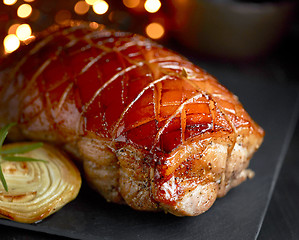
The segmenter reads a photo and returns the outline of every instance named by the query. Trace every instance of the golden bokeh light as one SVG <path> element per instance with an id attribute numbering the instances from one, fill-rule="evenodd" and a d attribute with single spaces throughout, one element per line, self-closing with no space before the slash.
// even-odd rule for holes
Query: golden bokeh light
<path id="1" fill-rule="evenodd" d="M 25 43 L 27 45 L 36 39 L 37 38 L 33 35 L 32 35 L 25 40 L 22 42 Z"/>
<path id="2" fill-rule="evenodd" d="M 3 3 L 6 5 L 12 5 L 16 3 L 18 1 L 16 0 L 3 0 Z"/>
<path id="3" fill-rule="evenodd" d="M 19 48 L 20 44 L 20 42 L 18 38 L 15 34 L 10 34 L 5 37 L 3 42 L 5 51 L 6 53 L 10 53 L 14 51 Z"/>
<path id="4" fill-rule="evenodd" d="M 57 12 L 55 16 L 55 22 L 59 24 L 63 24 L 71 19 L 71 15 L 70 11 L 66 10 L 61 10 Z"/>
<path id="5" fill-rule="evenodd" d="M 98 0 L 85 0 L 86 3 L 90 5 L 94 5 Z"/>
<path id="6" fill-rule="evenodd" d="M 28 3 L 33 2 L 36 0 L 24 0 L 24 2 L 30 2 Z"/>
<path id="7" fill-rule="evenodd" d="M 90 22 L 89 25 L 92 29 L 97 29 L 99 26 L 99 24 L 95 22 Z"/>
<path id="8" fill-rule="evenodd" d="M 150 38 L 154 39 L 158 39 L 162 37 L 164 35 L 165 31 L 164 27 L 161 24 L 157 23 L 149 23 L 151 24 L 147 25 L 146 30 L 145 28 L 146 32 L 146 33 Z"/>
<path id="9" fill-rule="evenodd" d="M 11 25 L 8 30 L 8 34 L 16 34 L 16 30 L 20 25 L 21 24 L 16 24 L 18 23 Z"/>
<path id="10" fill-rule="evenodd" d="M 32 12 L 32 7 L 28 4 L 23 4 L 19 6 L 17 10 L 17 13 L 18 17 L 22 18 L 26 18 L 30 16 Z"/>
<path id="11" fill-rule="evenodd" d="M 82 15 L 86 14 L 89 10 L 89 3 L 88 5 L 85 1 L 81 0 L 83 1 L 79 1 L 75 4 L 74 9 L 75 13 L 79 14 L 77 15 Z"/>
<path id="12" fill-rule="evenodd" d="M 95 13 L 100 15 L 104 14 L 108 11 L 109 7 L 108 3 L 106 1 L 102 0 L 97 0 L 93 5 L 93 9 Z"/>
<path id="13" fill-rule="evenodd" d="M 127 7 L 129 8 L 133 8 L 137 7 L 140 3 L 140 0 L 123 0 L 123 4 Z"/>
<path id="14" fill-rule="evenodd" d="M 26 24 L 21 24 L 16 30 L 16 36 L 17 36 L 19 40 L 24 41 L 30 37 L 32 33 L 32 31 L 30 25 Z"/>
<path id="15" fill-rule="evenodd" d="M 112 23 L 114 20 L 115 11 L 112 11 L 108 16 L 108 18 Z"/>
<path id="16" fill-rule="evenodd" d="M 151 13 L 155 13 L 156 12 L 160 9 L 161 5 L 161 2 L 158 0 L 146 0 L 144 4 L 144 8 L 147 9 L 145 10 Z"/>

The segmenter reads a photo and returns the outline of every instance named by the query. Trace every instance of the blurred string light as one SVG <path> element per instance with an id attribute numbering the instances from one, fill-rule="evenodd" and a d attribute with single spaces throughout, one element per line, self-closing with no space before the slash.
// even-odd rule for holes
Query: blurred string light
<path id="1" fill-rule="evenodd" d="M 86 14 L 89 10 L 89 4 L 85 3 L 87 2 L 82 0 L 80 1 L 79 1 L 75 4 L 74 9 L 75 13 L 79 14 L 77 15 L 82 15 Z"/>
<path id="2" fill-rule="evenodd" d="M 16 35 L 20 41 L 24 41 L 28 39 L 28 37 L 29 39 L 32 33 L 31 27 L 27 24 L 22 24 L 18 26 L 16 30 Z"/>
<path id="3" fill-rule="evenodd" d="M 96 1 L 97 3 L 97 0 L 85 0 L 86 3 L 90 5 L 94 5 Z"/>
<path id="4" fill-rule="evenodd" d="M 161 5 L 161 2 L 158 0 L 146 0 L 144 4 L 144 6 L 145 10 L 151 13 L 155 13 L 156 12 L 160 9 Z"/>
<path id="5" fill-rule="evenodd" d="M 3 42 L 5 51 L 6 53 L 10 53 L 14 51 L 19 48 L 20 44 L 20 42 L 18 38 L 15 34 L 10 34 L 5 37 Z"/>
<path id="6" fill-rule="evenodd" d="M 99 26 L 99 24 L 95 22 L 90 22 L 89 25 L 92 29 L 97 29 Z"/>
<path id="7" fill-rule="evenodd" d="M 32 7 L 28 4 L 23 4 L 19 6 L 17 10 L 17 13 L 18 17 L 22 18 L 26 18 L 30 16 L 32 12 Z"/>
<path id="8" fill-rule="evenodd" d="M 16 32 L 17 28 L 21 25 L 17 23 L 12 25 L 11 25 L 8 30 L 8 34 L 16 34 Z"/>
<path id="9" fill-rule="evenodd" d="M 130 8 L 134 8 L 138 6 L 139 6 L 140 2 L 140 0 L 123 0 L 123 4 L 127 7 Z"/>
<path id="10" fill-rule="evenodd" d="M 100 15 L 104 14 L 108 11 L 109 7 L 108 3 L 106 1 L 102 0 L 98 0 L 92 5 L 94 6 L 92 6 L 95 13 Z"/>
<path id="11" fill-rule="evenodd" d="M 31 28 L 29 24 L 19 24 L 17 23 L 10 26 L 9 30 L 4 42 L 5 53 L 9 53 L 14 51 L 20 46 L 20 42 L 23 42 L 25 44 L 35 38 L 32 34 Z M 96 14 L 102 15 L 106 13 L 109 9 L 109 5 L 107 0 L 76 0 L 73 6 L 73 11 L 79 15 L 83 15 L 87 13 L 91 7 Z M 123 5 L 136 11 L 139 9 L 140 13 L 146 11 L 150 13 L 155 13 L 160 10 L 162 4 L 160 0 L 122 0 Z M 30 17 L 29 21 L 35 21 L 40 15 L 38 10 L 36 9 L 33 10 L 29 3 L 36 1 L 34 0 L 22 0 L 23 2 L 18 5 L 17 12 L 17 16 L 20 18 L 26 18 Z M 150 38 L 154 39 L 158 39 L 162 38 L 165 34 L 165 29 L 161 23 L 154 22 L 145 26 L 145 32 Z M 58 11 L 54 16 L 55 23 L 62 24 L 64 23 L 72 18 L 72 13 L 68 10 L 63 9 Z M 3 0 L 3 3 L 7 5 L 13 5 L 19 1 L 17 0 Z M 89 26 L 95 29 L 98 28 L 99 24 L 95 22 L 91 22 Z"/>
<path id="12" fill-rule="evenodd" d="M 10 53 L 14 51 L 19 48 L 20 44 L 21 41 L 26 44 L 28 43 L 28 40 L 36 38 L 34 37 L 36 36 L 32 36 L 32 30 L 29 24 L 23 24 L 15 23 L 10 26 L 8 30 L 8 35 L 4 38 L 3 43 L 5 54 Z M 29 17 L 32 13 L 32 7 L 28 4 L 25 3 L 18 6 L 17 11 L 17 16 L 21 18 L 25 18 Z M 18 0 L 3 0 L 3 3 L 7 5 L 11 5 L 15 4 Z M 26 2 L 31 2 L 35 0 L 33 0 L 23 0 Z"/>
<path id="13" fill-rule="evenodd" d="M 8 34 L 5 38 L 3 42 L 5 53 L 10 53 L 14 51 L 19 48 L 20 44 L 20 41 L 25 42 L 23 43 L 28 44 L 31 40 L 35 38 L 36 37 L 32 35 L 32 30 L 29 24 L 20 24 L 16 23 L 16 24 L 11 25 L 8 30 Z"/>
<path id="14" fill-rule="evenodd" d="M 18 1 L 16 0 L 3 0 L 3 3 L 6 5 L 12 5 L 16 3 Z"/>
<path id="15" fill-rule="evenodd" d="M 164 35 L 165 31 L 164 27 L 159 23 L 153 22 L 155 23 L 151 23 L 147 25 L 145 30 L 147 35 L 151 38 L 154 39 L 158 39 L 162 37 Z"/>

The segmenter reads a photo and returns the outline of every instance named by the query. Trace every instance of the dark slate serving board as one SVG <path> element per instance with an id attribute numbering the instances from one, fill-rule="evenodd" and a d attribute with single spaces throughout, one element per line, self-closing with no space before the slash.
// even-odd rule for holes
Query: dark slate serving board
<path id="1" fill-rule="evenodd" d="M 1 219 L 0 224 L 25 229 L 78 239 L 163 239 L 214 239 L 256 239 L 258 235 L 280 169 L 297 119 L 297 112 L 299 105 L 297 100 L 298 92 L 296 88 L 272 82 L 268 74 L 263 74 L 245 69 L 228 66 L 199 63 L 238 96 L 248 112 L 266 131 L 264 143 L 252 160 L 250 166 L 255 171 L 256 176 L 230 191 L 228 195 L 221 199 L 216 200 L 215 204 L 208 212 L 196 217 L 176 217 L 170 214 L 143 212 L 135 211 L 126 206 L 121 206 L 107 202 L 83 184 L 81 191 L 77 199 L 66 206 L 60 211 L 39 223 L 35 224 L 23 224 Z"/>

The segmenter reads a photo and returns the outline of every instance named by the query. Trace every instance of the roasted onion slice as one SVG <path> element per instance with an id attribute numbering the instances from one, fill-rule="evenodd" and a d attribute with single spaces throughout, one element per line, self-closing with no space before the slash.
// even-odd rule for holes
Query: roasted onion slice
<path id="1" fill-rule="evenodd" d="M 14 221 L 26 223 L 32 223 L 41 220 L 60 209 L 66 204 L 74 199 L 77 195 L 81 186 L 81 176 L 76 166 L 59 150 L 45 143 L 42 147 L 26 153 L 18 154 L 21 156 L 45 160 L 46 162 L 39 161 L 21 162 L 2 162 L 1 165 L 8 187 L 8 192 L 5 191 L 2 185 L 0 187 L 0 216 Z M 16 143 L 3 146 L 3 149 L 8 149 L 12 147 L 20 146 L 27 143 Z"/>

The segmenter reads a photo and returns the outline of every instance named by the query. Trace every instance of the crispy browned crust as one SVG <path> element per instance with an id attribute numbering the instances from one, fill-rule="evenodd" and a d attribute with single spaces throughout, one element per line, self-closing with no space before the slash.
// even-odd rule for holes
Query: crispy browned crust
<path id="1" fill-rule="evenodd" d="M 98 30 L 92 30 L 85 24 L 69 27 L 52 29 L 51 34 L 43 33 L 41 37 L 18 52 L 13 54 L 3 61 L 0 77 L 0 124 L 15 121 L 20 124 L 11 137 L 17 139 L 21 137 L 50 141 L 59 144 L 82 160 L 88 180 L 108 201 L 125 202 L 134 208 L 144 210 L 164 209 L 178 215 L 197 215 L 207 210 L 212 204 L 217 196 L 224 196 L 230 188 L 235 186 L 253 174 L 245 170 L 252 155 L 262 142 L 264 132 L 248 115 L 236 97 L 224 87 L 213 77 L 181 56 L 138 35 L 107 30 L 101 25 Z"/>

